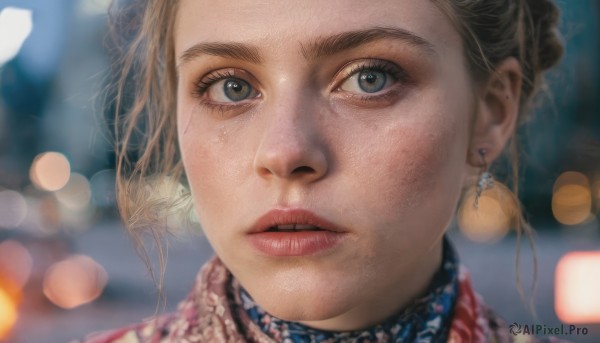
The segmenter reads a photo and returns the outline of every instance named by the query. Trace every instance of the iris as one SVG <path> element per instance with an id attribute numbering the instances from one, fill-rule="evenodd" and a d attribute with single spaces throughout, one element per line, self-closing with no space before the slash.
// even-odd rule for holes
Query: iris
<path id="1" fill-rule="evenodd" d="M 243 80 L 239 79 L 229 79 L 224 82 L 223 91 L 226 97 L 233 101 L 240 101 L 246 99 L 251 94 L 252 90 L 251 85 L 247 82 Z"/>
<path id="2" fill-rule="evenodd" d="M 379 91 L 383 89 L 387 81 L 387 77 L 386 73 L 372 70 L 366 70 L 359 73 L 358 78 L 358 84 L 360 89 L 368 93 L 374 93 Z"/>

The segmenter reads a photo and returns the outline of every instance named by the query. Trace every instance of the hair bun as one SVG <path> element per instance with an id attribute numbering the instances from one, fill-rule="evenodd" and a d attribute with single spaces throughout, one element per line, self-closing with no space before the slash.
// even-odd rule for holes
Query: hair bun
<path id="1" fill-rule="evenodd" d="M 535 49 L 532 57 L 534 61 L 534 67 L 540 71 L 548 69 L 557 64 L 563 54 L 563 46 L 557 28 L 560 14 L 558 8 L 554 2 L 550 0 L 524 0 L 524 3 L 529 12 L 528 19 L 531 24 L 530 40 L 532 38 L 532 45 Z"/>

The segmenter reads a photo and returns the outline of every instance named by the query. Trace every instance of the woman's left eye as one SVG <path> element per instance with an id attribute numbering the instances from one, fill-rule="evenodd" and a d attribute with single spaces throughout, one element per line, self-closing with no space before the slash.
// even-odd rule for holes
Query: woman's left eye
<path id="1" fill-rule="evenodd" d="M 348 76 L 339 87 L 340 90 L 359 94 L 368 94 L 377 93 L 390 87 L 397 81 L 398 77 L 396 76 L 397 72 L 393 71 L 388 71 L 387 68 L 376 66 L 362 66 L 355 70 L 350 72 Z"/>
<path id="2" fill-rule="evenodd" d="M 345 91 L 349 91 L 355 93 L 375 93 L 380 91 L 390 84 L 388 79 L 389 77 L 386 73 L 378 71 L 372 70 L 366 70 L 364 71 L 356 72 L 345 81 L 339 88 Z"/>

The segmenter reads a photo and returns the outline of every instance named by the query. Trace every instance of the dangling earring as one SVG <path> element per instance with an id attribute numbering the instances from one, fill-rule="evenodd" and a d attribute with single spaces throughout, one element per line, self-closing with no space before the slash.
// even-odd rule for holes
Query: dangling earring
<path id="1" fill-rule="evenodd" d="M 480 148 L 478 152 L 483 162 L 482 168 L 479 176 L 476 190 L 476 194 L 474 203 L 473 208 L 478 209 L 479 200 L 483 191 L 489 189 L 493 188 L 494 181 L 492 175 L 488 171 L 488 167 L 487 163 L 485 159 L 486 149 Z"/>

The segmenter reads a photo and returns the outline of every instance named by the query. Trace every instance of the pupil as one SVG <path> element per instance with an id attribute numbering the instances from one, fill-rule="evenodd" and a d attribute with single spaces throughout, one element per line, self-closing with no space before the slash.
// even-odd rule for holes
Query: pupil
<path id="1" fill-rule="evenodd" d="M 375 82 L 377 78 L 377 76 L 371 73 L 369 74 L 368 74 L 366 79 L 368 83 L 372 83 L 371 84 Z"/>

